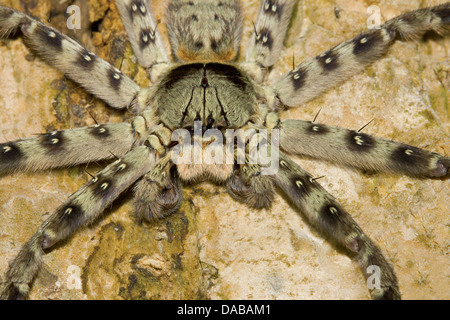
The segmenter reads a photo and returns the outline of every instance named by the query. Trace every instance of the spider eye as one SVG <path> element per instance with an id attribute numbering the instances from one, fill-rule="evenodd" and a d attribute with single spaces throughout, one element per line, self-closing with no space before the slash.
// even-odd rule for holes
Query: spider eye
<path id="1" fill-rule="evenodd" d="M 203 88 L 207 88 L 208 86 L 208 81 L 206 77 L 205 76 L 202 80 L 201 85 Z"/>

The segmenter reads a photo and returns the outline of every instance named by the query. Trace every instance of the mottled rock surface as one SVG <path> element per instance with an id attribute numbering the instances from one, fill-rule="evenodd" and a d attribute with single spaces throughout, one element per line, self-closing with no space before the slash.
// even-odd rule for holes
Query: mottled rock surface
<path id="1" fill-rule="evenodd" d="M 130 196 L 124 196 L 95 224 L 82 230 L 44 257 L 45 266 L 35 282 L 31 296 L 35 299 L 368 299 L 368 292 L 361 272 L 351 259 L 326 241 L 302 219 L 300 215 L 278 195 L 270 210 L 252 210 L 232 200 L 223 187 L 203 183 L 184 187 L 185 195 L 180 212 L 156 223 L 139 225 L 135 221 Z M 386 56 L 340 86 L 301 107 L 284 112 L 282 117 L 312 120 L 320 109 L 318 122 L 356 129 L 375 119 L 363 132 L 405 142 L 449 156 L 449 128 L 450 40 L 429 37 L 423 42 L 397 42 Z M 325 176 L 319 182 L 338 199 L 367 233 L 377 242 L 396 270 L 404 299 L 449 299 L 449 181 L 422 180 L 383 174 L 370 175 L 327 163 L 294 158 L 314 176 Z M 89 111 L 99 123 L 121 121 L 130 116 L 110 109 L 30 53 L 19 39 L 0 42 L 0 142 L 12 140 L 52 130 L 94 124 Z M 84 171 L 97 172 L 105 163 L 30 174 L 19 173 L 0 178 L 0 273 L 3 278 L 8 263 L 51 211 L 90 177 Z M 378 5 L 382 22 L 405 11 L 419 8 L 424 1 L 306 0 L 300 6 L 286 42 L 288 47 L 268 78 L 272 81 L 291 68 L 293 54 L 296 62 L 312 57 L 365 29 L 370 15 L 367 10 L 370 5 Z M 30 13 L 63 31 L 76 37 L 98 55 L 112 63 L 143 86 L 148 84 L 145 71 L 137 67 L 113 1 L 78 1 L 82 11 L 82 29 L 75 32 L 67 30 L 64 13 L 71 2 L 25 0 L 20 2 L 0 0 L 0 4 L 5 4 Z M 242 54 L 251 35 L 259 0 L 243 2 L 246 21 L 243 36 Z M 165 6 L 160 1 L 152 1 L 156 16 L 162 19 Z M 157 27 L 165 36 L 165 26 L 161 24 Z M 443 1 L 432 0 L 428 4 L 437 4 Z"/>

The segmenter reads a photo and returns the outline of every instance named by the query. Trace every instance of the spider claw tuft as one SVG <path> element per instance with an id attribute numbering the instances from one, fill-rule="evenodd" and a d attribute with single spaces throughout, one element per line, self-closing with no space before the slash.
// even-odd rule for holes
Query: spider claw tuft
<path id="1" fill-rule="evenodd" d="M 435 168 L 430 172 L 430 176 L 431 178 L 435 178 L 448 179 L 450 176 L 450 169 L 449 171 L 450 165 L 450 158 L 446 157 L 443 157 L 437 161 L 436 164 Z"/>

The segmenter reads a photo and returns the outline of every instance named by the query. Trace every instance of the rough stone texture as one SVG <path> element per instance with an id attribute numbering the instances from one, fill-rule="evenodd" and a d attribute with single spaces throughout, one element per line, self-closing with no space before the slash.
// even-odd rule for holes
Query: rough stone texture
<path id="1" fill-rule="evenodd" d="M 83 229 L 45 257 L 45 265 L 33 287 L 31 299 L 309 299 L 368 299 L 368 293 L 361 272 L 353 261 L 325 240 L 302 219 L 301 215 L 277 196 L 271 210 L 252 210 L 233 201 L 221 186 L 205 183 L 185 188 L 185 196 L 180 213 L 152 224 L 137 225 L 134 221 L 130 195 L 121 199 L 94 225 Z M 404 299 L 449 299 L 449 224 L 448 217 L 449 181 L 422 180 L 381 174 L 371 175 L 327 163 L 294 158 L 314 176 L 326 175 L 320 181 L 348 210 L 364 230 L 377 242 L 394 266 Z M 449 125 L 448 92 L 450 80 L 449 40 L 432 38 L 419 43 L 398 41 L 388 55 L 345 83 L 302 107 L 289 110 L 282 115 L 286 118 L 313 119 L 320 108 L 318 122 L 356 129 L 375 119 L 363 132 L 405 142 L 449 156 Z M 31 54 L 18 39 L 0 42 L 0 141 L 7 141 L 47 131 L 93 124 L 88 109 L 98 122 L 117 122 L 128 116 L 110 109 Z M 8 263 L 50 211 L 88 179 L 83 166 L 33 174 L 18 173 L 0 178 L 0 275 L 4 275 Z M 370 1 L 344 1 L 306 0 L 301 4 L 286 44 L 291 45 L 273 69 L 269 79 L 273 80 L 291 68 L 293 53 L 297 62 L 312 57 L 363 30 L 369 15 L 366 10 L 371 5 L 379 6 L 382 21 L 423 5 L 420 0 Z M 136 67 L 113 1 L 83 1 L 79 2 L 83 11 L 82 29 L 72 34 L 102 57 L 113 63 L 143 86 L 147 84 L 144 70 Z M 46 21 L 51 16 L 51 24 L 67 33 L 63 5 L 58 1 L 10 1 L 0 0 L 0 4 L 12 5 Z M 246 18 L 242 47 L 246 49 L 259 1 L 253 0 L 242 3 Z M 165 5 L 155 0 L 153 6 L 158 19 L 163 14 Z M 99 170 L 104 164 L 91 164 L 86 168 L 90 173 Z M 426 1 L 432 5 L 443 1 Z M 157 26 L 164 33 L 164 24 Z M 95 32 L 89 32 L 91 24 Z"/>

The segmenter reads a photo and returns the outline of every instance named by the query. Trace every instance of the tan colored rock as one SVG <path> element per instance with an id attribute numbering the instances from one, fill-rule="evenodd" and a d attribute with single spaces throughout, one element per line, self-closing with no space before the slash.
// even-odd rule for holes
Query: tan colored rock
<path id="1" fill-rule="evenodd" d="M 356 264 L 307 225 L 298 213 L 278 195 L 271 210 L 253 210 L 233 201 L 222 186 L 205 183 L 187 187 L 180 213 L 155 223 L 139 225 L 134 222 L 131 196 L 124 196 L 94 225 L 82 230 L 44 257 L 45 267 L 33 286 L 31 299 L 362 299 L 369 298 L 365 282 Z M 381 174 L 371 175 L 323 162 L 294 158 L 314 176 L 323 176 L 320 183 L 337 198 L 361 226 L 380 246 L 396 270 L 404 299 L 449 299 L 448 215 L 449 181 L 423 180 Z M 312 120 L 320 109 L 318 122 L 356 129 L 375 119 L 363 132 L 400 141 L 449 155 L 449 125 L 448 92 L 450 80 L 449 39 L 430 39 L 423 42 L 397 42 L 387 56 L 335 89 L 301 107 L 284 112 L 283 117 Z M 98 122 L 119 122 L 128 116 L 110 109 L 31 54 L 19 40 L 0 41 L 0 142 L 8 141 L 55 129 L 71 128 L 95 123 L 87 111 L 91 112 Z M 4 275 L 8 263 L 51 211 L 89 178 L 81 167 L 29 174 L 18 173 L 0 178 L 0 275 Z M 287 43 L 291 45 L 273 69 L 268 80 L 272 81 L 291 68 L 293 53 L 297 62 L 314 56 L 365 29 L 369 5 L 378 5 L 382 22 L 404 11 L 419 8 L 423 1 L 305 0 L 292 24 L 299 34 L 290 33 Z M 142 85 L 148 84 L 144 70 L 136 67 L 113 1 L 99 1 L 88 16 L 99 22 L 99 30 L 92 35 L 84 29 L 75 34 L 95 52 L 124 71 Z M 21 10 L 23 2 L 34 15 L 46 21 L 54 1 L 8 1 L 0 0 L 0 4 L 12 5 Z M 259 1 L 253 0 L 242 3 L 246 18 L 243 38 L 243 53 L 250 36 Z M 164 11 L 163 1 L 153 1 L 155 15 L 160 18 Z M 53 18 L 58 29 L 68 32 L 60 15 Z M 87 171 L 94 173 L 106 163 L 88 165 Z M 443 1 L 427 1 L 431 6 Z M 157 26 L 164 33 L 164 24 Z"/>

